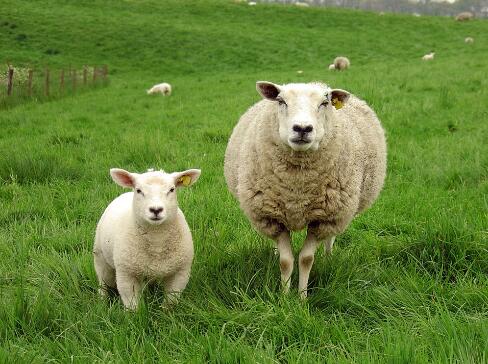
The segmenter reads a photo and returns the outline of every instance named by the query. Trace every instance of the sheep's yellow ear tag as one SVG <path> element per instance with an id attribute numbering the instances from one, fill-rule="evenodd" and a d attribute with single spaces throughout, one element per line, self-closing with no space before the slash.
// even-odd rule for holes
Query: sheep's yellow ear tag
<path id="1" fill-rule="evenodd" d="M 187 175 L 184 175 L 178 179 L 178 183 L 180 183 L 184 186 L 186 187 L 190 185 L 191 181 L 191 177 Z"/>
<path id="2" fill-rule="evenodd" d="M 332 104 L 337 110 L 342 108 L 343 106 L 342 100 L 341 102 L 338 98 L 333 98 L 332 100 Z"/>

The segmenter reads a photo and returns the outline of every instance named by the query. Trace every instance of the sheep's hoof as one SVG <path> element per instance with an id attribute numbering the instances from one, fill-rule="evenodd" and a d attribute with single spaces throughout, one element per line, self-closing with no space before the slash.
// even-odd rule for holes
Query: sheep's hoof
<path id="1" fill-rule="evenodd" d="M 307 299 L 307 290 L 304 290 L 300 292 L 300 298 L 303 302 L 304 301 Z"/>

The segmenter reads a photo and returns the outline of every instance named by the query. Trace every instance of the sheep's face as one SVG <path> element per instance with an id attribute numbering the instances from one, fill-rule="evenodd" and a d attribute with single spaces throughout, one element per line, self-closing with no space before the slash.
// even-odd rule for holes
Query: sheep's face
<path id="1" fill-rule="evenodd" d="M 178 204 L 176 194 L 177 188 L 191 186 L 200 176 L 200 170 L 193 169 L 182 172 L 176 172 L 169 174 L 162 171 L 150 171 L 143 174 L 131 173 L 121 169 L 111 169 L 110 173 L 114 181 L 118 184 L 124 187 L 128 187 L 133 189 L 133 210 L 136 218 L 139 224 L 152 225 L 159 225 L 176 216 L 178 208 Z"/>
<path id="2" fill-rule="evenodd" d="M 316 83 L 304 84 L 289 84 L 281 86 L 268 82 L 257 82 L 257 90 L 264 98 L 276 102 L 277 113 L 277 117 L 279 125 L 279 134 L 281 141 L 295 151 L 300 151 L 317 150 L 324 136 L 330 131 L 333 115 L 336 109 L 340 109 L 347 100 L 350 94 L 346 91 L 337 89 L 331 89 L 324 85 Z"/>

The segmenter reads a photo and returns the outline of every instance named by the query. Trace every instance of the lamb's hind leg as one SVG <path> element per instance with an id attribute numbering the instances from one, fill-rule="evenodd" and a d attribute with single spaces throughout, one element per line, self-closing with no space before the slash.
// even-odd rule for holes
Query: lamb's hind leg
<path id="1" fill-rule="evenodd" d="M 306 239 L 300 252 L 299 257 L 299 289 L 300 297 L 304 300 L 307 296 L 307 288 L 310 272 L 313 265 L 315 252 L 318 247 L 320 243 L 314 233 L 308 230 Z"/>
<path id="2" fill-rule="evenodd" d="M 115 271 L 106 261 L 101 251 L 94 251 L 93 256 L 94 254 L 94 264 L 99 284 L 99 294 L 102 296 L 106 296 L 108 287 L 115 288 L 116 286 Z"/>
<path id="3" fill-rule="evenodd" d="M 283 231 L 285 232 L 280 233 L 276 239 L 276 246 L 279 253 L 281 277 L 282 288 L 284 293 L 288 293 L 290 288 L 291 280 L 291 276 L 293 271 L 294 259 L 291 244 L 290 233 L 287 231 Z"/>

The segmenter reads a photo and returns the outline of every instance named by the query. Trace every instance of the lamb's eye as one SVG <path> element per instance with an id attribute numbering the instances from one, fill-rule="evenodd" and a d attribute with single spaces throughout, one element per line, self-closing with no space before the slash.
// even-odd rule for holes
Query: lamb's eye
<path id="1" fill-rule="evenodd" d="M 326 107 L 328 105 L 328 101 L 327 100 L 323 102 L 318 106 L 321 107 Z"/>
<path id="2" fill-rule="evenodd" d="M 276 100 L 277 100 L 279 105 L 285 105 L 285 106 L 287 105 L 285 101 L 281 98 L 277 98 Z"/>
<path id="3" fill-rule="evenodd" d="M 169 193 L 171 193 L 175 191 L 175 187 L 172 187 L 169 191 Z"/>
<path id="4" fill-rule="evenodd" d="M 139 194 L 143 195 L 142 190 L 138 188 L 137 190 L 136 188 L 136 192 Z"/>

